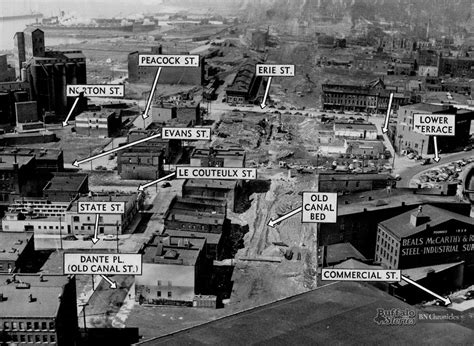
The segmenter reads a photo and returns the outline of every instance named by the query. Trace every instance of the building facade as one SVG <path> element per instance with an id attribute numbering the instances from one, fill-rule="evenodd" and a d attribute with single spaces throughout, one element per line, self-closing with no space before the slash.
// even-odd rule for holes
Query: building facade
<path id="1" fill-rule="evenodd" d="M 207 278 L 206 272 L 207 264 L 205 253 L 205 238 L 174 236 L 165 235 L 155 237 L 150 243 L 146 245 L 142 251 L 143 255 L 143 264 L 142 275 L 136 277 L 136 300 L 141 303 L 161 305 L 169 305 L 192 306 L 196 296 L 200 293 L 205 285 Z"/>
<path id="2" fill-rule="evenodd" d="M 474 269 L 474 222 L 472 218 L 436 207 L 428 204 L 417 208 L 379 223 L 375 256 L 375 260 L 379 262 L 384 266 L 391 269 L 402 269 L 464 261 L 468 270 Z"/>
<path id="3" fill-rule="evenodd" d="M 112 137 L 120 134 L 120 130 L 122 121 L 120 112 L 108 111 L 101 111 L 97 112 L 87 111 L 76 116 L 75 121 L 75 127 L 77 134 L 85 136 L 102 137 Z"/>
<path id="4" fill-rule="evenodd" d="M 390 95 L 393 91 L 387 90 L 383 81 L 379 79 L 372 82 L 366 85 L 325 84 L 322 85 L 322 100 L 323 109 L 334 110 L 342 110 L 363 112 L 370 113 L 384 113 L 387 111 Z M 409 103 L 411 97 L 399 92 L 393 92 L 392 110 L 397 110 L 399 106 L 404 105 Z"/>
<path id="5" fill-rule="evenodd" d="M 41 344 L 67 346 L 76 344 L 78 337 L 78 324 L 76 296 L 76 283 L 74 277 L 59 275 L 13 274 L 0 274 L 0 305 L 2 313 L 0 315 L 0 334 L 3 340 L 0 341 L 10 345 Z"/>

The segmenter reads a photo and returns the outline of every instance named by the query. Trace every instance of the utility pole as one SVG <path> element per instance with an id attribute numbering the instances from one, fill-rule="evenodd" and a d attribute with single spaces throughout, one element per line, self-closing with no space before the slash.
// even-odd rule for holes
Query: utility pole
<path id="1" fill-rule="evenodd" d="M 61 216 L 59 216 L 59 228 L 60 242 L 60 246 L 61 250 L 63 250 L 63 246 L 62 233 L 62 229 Z"/>
<path id="2" fill-rule="evenodd" d="M 116 252 L 119 253 L 119 224 L 117 220 L 116 225 Z"/>

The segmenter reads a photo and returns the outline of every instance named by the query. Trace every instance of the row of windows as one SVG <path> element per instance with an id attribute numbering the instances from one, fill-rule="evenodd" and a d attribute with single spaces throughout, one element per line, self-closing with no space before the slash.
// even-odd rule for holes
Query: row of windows
<path id="1" fill-rule="evenodd" d="M 170 291 L 168 291 L 167 297 L 170 298 L 172 298 L 172 292 Z M 162 297 L 162 293 L 161 291 L 157 291 L 157 297 Z"/>
<path id="2" fill-rule="evenodd" d="M 22 334 L 16 335 L 18 334 L 12 334 L 10 339 L 14 342 L 30 343 L 39 344 L 43 343 L 44 344 L 56 343 L 56 337 L 54 334 L 48 335 L 45 334 L 41 335 Z"/>
<path id="3" fill-rule="evenodd" d="M 3 326 L 4 330 L 49 330 L 54 330 L 55 328 L 55 323 L 53 322 L 18 322 L 12 321 L 14 322 L 10 322 L 4 321 Z"/>

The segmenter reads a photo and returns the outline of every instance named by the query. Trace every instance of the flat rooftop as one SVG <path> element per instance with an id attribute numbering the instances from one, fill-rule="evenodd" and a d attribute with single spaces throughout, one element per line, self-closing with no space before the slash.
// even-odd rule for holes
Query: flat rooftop
<path id="1" fill-rule="evenodd" d="M 33 238 L 33 233 L 29 232 L 0 232 L 0 261 L 16 261 L 20 256 L 25 249 L 28 244 Z"/>
<path id="2" fill-rule="evenodd" d="M 109 117 L 114 115 L 115 113 L 114 111 L 106 110 L 102 110 L 100 111 L 87 111 L 83 112 L 76 116 L 75 120 L 85 120 L 93 118 L 106 119 Z"/>
<path id="3" fill-rule="evenodd" d="M 338 216 L 354 214 L 363 212 L 365 208 L 367 211 L 380 210 L 402 206 L 403 202 L 406 205 L 414 205 L 432 203 L 454 203 L 468 205 L 468 203 L 459 201 L 458 197 L 454 196 L 438 195 L 422 194 L 421 190 L 409 188 L 392 188 L 390 193 L 385 189 L 368 191 L 341 196 L 338 199 Z"/>
<path id="4" fill-rule="evenodd" d="M 13 274 L 0 274 L 0 291 L 3 295 L 4 299 L 0 304 L 0 308 L 2 312 L 2 318 L 53 318 L 57 316 L 60 300 L 57 298 L 63 294 L 64 287 L 69 281 L 69 277 L 62 275 L 43 275 L 42 281 L 39 274 L 15 274 L 16 281 L 12 282 Z M 29 303 L 29 295 L 32 295 L 33 301 Z"/>
<path id="5" fill-rule="evenodd" d="M 199 187 L 204 188 L 225 189 L 235 189 L 237 182 L 236 180 L 225 180 L 203 179 L 187 179 L 184 184 L 183 186 L 186 187 Z"/>
<path id="6" fill-rule="evenodd" d="M 219 148 L 209 149 L 205 148 L 207 149 L 194 149 L 191 156 L 193 158 L 206 157 L 210 157 L 208 156 L 213 155 L 216 157 L 239 157 L 244 155 L 245 154 L 245 150 L 241 148 Z"/>
<path id="7" fill-rule="evenodd" d="M 413 344 L 415 340 L 431 345 L 439 344 L 444 345 L 473 343 L 474 331 L 461 325 L 443 320 L 436 323 L 416 323 L 412 325 L 381 325 L 377 323 L 377 310 L 389 311 L 393 309 L 414 310 L 417 316 L 421 311 L 368 284 L 352 282 L 338 282 L 273 303 L 265 305 L 164 336 L 140 342 L 137 345 L 202 345 L 207 344 L 230 345 L 247 345 L 251 344 L 268 345 L 346 345 L 350 344 L 373 345 L 387 344 L 400 345 Z"/>
<path id="8" fill-rule="evenodd" d="M 202 238 L 206 239 L 206 244 L 217 245 L 220 241 L 222 237 L 221 233 L 196 232 L 184 230 L 178 230 L 166 228 L 163 233 L 162 235 L 164 236 L 168 235 L 173 236 L 179 236 L 186 237 L 191 239 L 196 238 Z"/>
<path id="9" fill-rule="evenodd" d="M 50 148 L 38 148 L 16 147 L 0 147 L 0 155 L 10 155 L 14 156 L 15 154 L 19 156 L 35 156 L 37 161 L 46 160 L 56 160 L 60 157 L 62 153 L 62 149 Z"/>
<path id="10" fill-rule="evenodd" d="M 153 241 L 144 248 L 143 258 L 143 262 L 146 263 L 167 264 L 192 266 L 196 264 L 200 253 L 204 247 L 206 242 L 205 238 L 178 236 L 161 236 L 154 237 Z"/>
<path id="11" fill-rule="evenodd" d="M 83 183 L 88 179 L 88 175 L 83 173 L 55 173 L 53 177 L 44 188 L 44 192 L 78 192 Z"/>
<path id="12" fill-rule="evenodd" d="M 375 125 L 371 123 L 350 122 L 335 122 L 334 125 L 334 130 L 346 130 L 344 129 L 353 130 L 366 130 L 377 131 L 377 129 Z"/>
<path id="13" fill-rule="evenodd" d="M 11 155 L 5 154 L 7 155 L 0 155 L 0 170 L 13 170 L 13 168 L 14 164 L 18 164 L 19 169 L 20 168 L 29 164 L 35 159 L 35 157 L 30 155 L 26 156 L 17 156 Z"/>
<path id="14" fill-rule="evenodd" d="M 322 172 L 317 174 L 319 181 L 345 181 L 356 180 L 360 181 L 365 180 L 395 180 L 390 174 L 384 174 L 364 173 L 352 174 L 342 173 L 326 172 Z"/>
<path id="15" fill-rule="evenodd" d="M 78 202 L 125 202 L 125 211 L 131 205 L 133 205 L 137 198 L 137 193 L 123 194 L 109 193 L 111 194 L 97 195 L 95 194 L 91 196 L 82 196 L 72 203 L 69 211 L 73 212 L 77 212 Z"/>

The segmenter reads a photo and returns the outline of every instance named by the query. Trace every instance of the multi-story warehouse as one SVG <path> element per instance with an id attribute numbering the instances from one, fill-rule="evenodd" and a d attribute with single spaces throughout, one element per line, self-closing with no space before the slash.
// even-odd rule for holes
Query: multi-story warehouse
<path id="1" fill-rule="evenodd" d="M 86 136 L 101 137 L 112 137 L 120 134 L 120 130 L 122 122 L 120 112 L 108 111 L 86 111 L 76 116 L 75 121 L 75 127 L 77 134 Z"/>
<path id="2" fill-rule="evenodd" d="M 331 223 L 320 224 L 318 239 L 320 245 L 327 245 L 345 242 L 349 242 L 368 259 L 372 259 L 375 253 L 377 232 L 379 223 L 413 209 L 417 207 L 428 203 L 434 206 L 468 216 L 471 208 L 470 204 L 460 201 L 458 197 L 439 190 L 435 191 L 423 189 L 396 188 L 391 190 L 381 189 L 350 194 L 338 197 L 338 216 L 337 223 Z"/>
<path id="3" fill-rule="evenodd" d="M 203 85 L 205 77 L 205 59 L 201 57 L 199 67 L 169 67 L 162 69 L 158 83 L 161 84 L 171 84 L 194 85 Z M 146 83 L 151 82 L 156 74 L 158 67 L 143 66 L 139 66 L 139 56 L 143 54 L 162 54 L 162 45 L 156 47 L 152 47 L 150 52 L 140 52 L 136 51 L 129 54 L 128 57 L 128 77 L 130 82 Z"/>
<path id="4" fill-rule="evenodd" d="M 191 155 L 190 166 L 215 167 L 228 167 L 241 168 L 245 167 L 246 154 L 244 150 L 240 147 L 218 148 L 214 148 L 212 147 L 207 149 L 195 149 Z"/>
<path id="5" fill-rule="evenodd" d="M 442 57 L 442 55 L 439 59 L 439 64 L 438 68 L 439 76 L 443 76 L 447 75 L 453 77 L 457 77 L 474 78 L 474 57 Z"/>
<path id="6" fill-rule="evenodd" d="M 230 210 L 235 211 L 236 201 L 236 196 L 238 192 L 237 180 L 222 180 L 200 179 L 189 179 L 184 182 L 181 195 L 192 198 L 197 198 L 203 200 L 214 200 L 225 201 Z"/>
<path id="7" fill-rule="evenodd" d="M 209 271 L 205 251 L 206 238 L 202 237 L 193 237 L 164 235 L 155 237 L 152 242 L 146 245 L 143 250 L 143 266 L 142 275 L 136 277 L 136 300 L 141 303 L 165 305 L 193 306 L 196 296 L 201 293 L 208 280 Z"/>
<path id="8" fill-rule="evenodd" d="M 324 109 L 333 110 L 342 110 L 372 113 L 384 113 L 387 111 L 390 95 L 393 91 L 387 90 L 383 81 L 379 79 L 372 82 L 366 85 L 322 84 L 322 104 Z M 397 92 L 393 92 L 392 110 L 397 110 L 400 105 L 404 105 L 409 103 L 410 97 L 404 94 Z"/>
<path id="9" fill-rule="evenodd" d="M 381 222 L 378 227 L 375 255 L 375 261 L 379 262 L 384 266 L 391 269 L 402 269 L 464 261 L 468 270 L 474 270 L 474 222 L 472 218 L 427 204 L 417 208 Z"/>
<path id="10" fill-rule="evenodd" d="M 46 199 L 53 202 L 70 202 L 82 194 L 86 194 L 89 192 L 88 179 L 88 175 L 83 173 L 78 173 L 63 172 L 54 174 L 53 178 L 43 187 L 43 194 Z"/>
<path id="11" fill-rule="evenodd" d="M 33 233 L 29 232 L 8 232 L 5 230 L 0 233 L 0 273 L 11 273 L 22 270 L 27 260 L 32 256 L 34 249 Z"/>
<path id="12" fill-rule="evenodd" d="M 0 184 L 0 204 L 4 204 L 8 205 L 10 201 L 21 196 L 29 197 L 40 195 L 39 185 L 36 179 L 36 162 L 34 156 L 18 156 L 4 155 L 0 157 L 0 177 L 2 177 Z"/>
<path id="13" fill-rule="evenodd" d="M 98 225 L 98 234 L 112 234 L 110 235 L 122 234 L 132 222 L 139 211 L 143 206 L 143 198 L 142 194 L 132 194 L 101 195 L 83 196 L 72 203 L 65 216 L 65 222 L 68 228 L 68 233 L 88 235 L 94 234 L 96 216 L 99 216 Z M 125 209 L 123 214 L 104 214 L 98 215 L 95 213 L 82 213 L 78 211 L 78 202 L 93 202 L 101 202 L 105 201 L 110 202 L 125 202 Z"/>
<path id="14" fill-rule="evenodd" d="M 0 308 L 2 312 L 0 316 L 0 332 L 3 342 L 13 345 L 35 344 L 67 346 L 76 344 L 78 336 L 78 325 L 75 278 L 71 276 L 57 275 L 15 274 L 0 274 Z"/>
<path id="15" fill-rule="evenodd" d="M 117 164 L 118 172 L 122 179 L 150 180 L 158 178 L 163 175 L 163 161 L 172 162 L 173 153 L 177 150 L 174 145 L 178 142 L 164 140 L 160 138 L 155 138 L 128 148 L 119 152 L 117 160 Z M 154 134 L 154 131 L 131 131 L 128 136 L 128 143 L 133 142 L 145 138 Z"/>
<path id="16" fill-rule="evenodd" d="M 437 136 L 438 149 L 446 152 L 465 145 L 469 142 L 471 120 L 474 116 L 474 112 L 470 110 L 458 109 L 448 106 L 420 103 L 416 104 L 401 107 L 398 112 L 398 120 L 396 128 L 396 134 L 394 143 L 394 147 L 400 152 L 403 150 L 412 150 L 416 152 L 420 155 L 428 155 L 434 153 L 434 147 L 433 136 L 428 136 L 413 130 L 414 114 L 455 114 L 455 136 Z"/>

